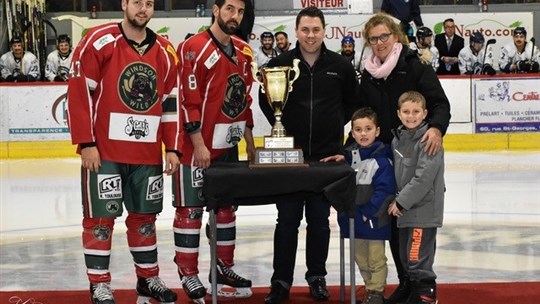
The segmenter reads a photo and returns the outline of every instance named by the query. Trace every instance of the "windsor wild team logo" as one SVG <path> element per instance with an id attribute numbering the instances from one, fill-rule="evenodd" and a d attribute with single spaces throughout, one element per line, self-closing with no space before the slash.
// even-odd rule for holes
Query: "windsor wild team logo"
<path id="1" fill-rule="evenodd" d="M 234 119 L 240 115 L 247 108 L 246 87 L 244 81 L 238 74 L 233 74 L 235 75 L 231 75 L 227 81 L 227 87 L 225 93 L 223 106 L 222 107 L 222 111 L 224 115 L 231 119 Z"/>
<path id="2" fill-rule="evenodd" d="M 151 66 L 145 63 L 137 62 L 127 66 L 122 73 L 119 80 L 118 89 L 121 101 L 131 109 L 138 112 L 145 112 L 153 106 L 158 101 L 157 82 L 157 77 L 155 69 Z"/>

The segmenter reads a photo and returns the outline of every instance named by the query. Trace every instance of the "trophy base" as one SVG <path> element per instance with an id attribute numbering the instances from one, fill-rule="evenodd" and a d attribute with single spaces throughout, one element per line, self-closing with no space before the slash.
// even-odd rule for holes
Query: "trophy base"
<path id="1" fill-rule="evenodd" d="M 269 136 L 265 136 L 264 139 L 264 148 L 267 149 L 293 149 L 294 147 L 294 137 L 290 136 L 278 137 Z"/>
<path id="2" fill-rule="evenodd" d="M 276 167 L 309 167 L 309 165 L 304 162 L 303 153 L 302 149 L 276 149 L 256 148 L 255 159 L 249 163 L 249 168 Z"/>

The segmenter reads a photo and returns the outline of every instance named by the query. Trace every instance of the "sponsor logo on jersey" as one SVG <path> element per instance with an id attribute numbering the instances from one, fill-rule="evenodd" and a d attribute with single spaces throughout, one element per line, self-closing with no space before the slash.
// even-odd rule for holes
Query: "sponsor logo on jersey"
<path id="1" fill-rule="evenodd" d="M 211 69 L 213 66 L 213 65 L 217 63 L 220 57 L 219 52 L 218 54 L 217 50 L 214 50 L 210 56 L 207 59 L 204 63 L 207 69 Z"/>
<path id="2" fill-rule="evenodd" d="M 93 44 L 94 48 L 99 51 L 102 48 L 106 45 L 114 41 L 115 41 L 115 39 L 112 34 L 108 34 L 104 36 L 103 36 L 96 40 Z"/>
<path id="3" fill-rule="evenodd" d="M 111 234 L 111 232 L 109 228 L 105 226 L 99 225 L 97 226 L 95 226 L 93 230 L 93 234 L 95 238 L 101 241 L 105 241 L 109 239 Z"/>
<path id="4" fill-rule="evenodd" d="M 152 143 L 157 141 L 157 133 L 159 129 L 160 120 L 161 116 L 144 115 L 117 113 L 110 113 L 109 130 L 109 137 L 110 139 L 134 142 L 145 142 Z"/>
<path id="5" fill-rule="evenodd" d="M 132 137 L 132 136 L 138 139 L 145 137 L 149 134 L 149 125 L 146 119 L 142 120 L 137 120 L 130 116 L 127 121 L 127 124 L 125 128 L 125 132 L 128 136 Z"/>
<path id="6" fill-rule="evenodd" d="M 234 119 L 244 112 L 247 107 L 246 88 L 244 81 L 244 79 L 237 74 L 234 74 L 229 77 L 227 81 L 227 85 L 224 98 L 224 102 L 222 108 L 222 113 L 230 119 Z"/>
<path id="7" fill-rule="evenodd" d="M 238 144 L 239 140 L 243 137 L 244 131 L 246 127 L 246 121 L 244 120 L 228 123 L 217 123 L 214 128 L 213 136 L 211 145 L 213 149 L 226 149 L 231 148 Z"/>
<path id="8" fill-rule="evenodd" d="M 193 188 L 202 187 L 203 185 L 204 170 L 205 169 L 192 166 L 191 167 L 191 176 L 192 186 Z"/>
<path id="9" fill-rule="evenodd" d="M 122 198 L 122 190 L 121 179 L 120 175 L 102 174 L 98 174 L 97 180 L 98 182 L 98 191 L 99 199 L 117 199 Z"/>
<path id="10" fill-rule="evenodd" d="M 231 126 L 228 131 L 229 131 L 226 138 L 227 143 L 229 143 L 233 145 L 236 145 L 242 139 L 243 135 L 243 128 L 242 128 L 237 125 L 231 125 Z"/>
<path id="11" fill-rule="evenodd" d="M 149 238 L 155 235 L 155 227 L 154 223 L 146 223 L 142 225 L 141 225 L 138 230 L 139 234 L 147 238 Z"/>
<path id="12" fill-rule="evenodd" d="M 157 75 L 155 69 L 151 66 L 145 63 L 140 62 L 136 62 L 129 65 L 123 70 L 119 79 L 118 88 L 120 98 L 128 108 L 138 112 L 146 112 L 158 101 L 157 80 Z"/>
<path id="13" fill-rule="evenodd" d="M 162 199 L 163 197 L 163 176 L 159 175 L 160 176 L 153 176 L 149 177 L 146 199 L 149 200 Z"/>

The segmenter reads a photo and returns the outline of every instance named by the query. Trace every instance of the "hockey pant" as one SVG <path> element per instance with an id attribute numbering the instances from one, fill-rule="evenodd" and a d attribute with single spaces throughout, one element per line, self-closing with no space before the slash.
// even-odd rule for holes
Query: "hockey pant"
<path id="1" fill-rule="evenodd" d="M 112 235 L 114 226 L 115 218 L 83 218 L 83 242 L 85 262 L 87 269 L 87 273 L 90 283 L 94 284 L 111 281 L 111 276 L 109 270 L 110 257 L 111 253 Z M 140 214 L 129 212 L 126 220 L 128 245 L 133 259 L 137 277 L 147 278 L 157 276 L 159 272 L 157 252 L 155 224 L 156 218 L 156 214 Z"/>
<path id="2" fill-rule="evenodd" d="M 203 211 L 203 207 L 177 207 L 174 221 L 175 261 L 178 267 L 179 274 L 185 276 L 195 275 L 199 273 L 198 262 L 200 239 L 200 233 Z M 236 232 L 235 219 L 236 219 L 234 207 L 219 208 L 216 216 L 217 234 L 217 258 L 221 260 L 229 268 L 233 266 Z"/>

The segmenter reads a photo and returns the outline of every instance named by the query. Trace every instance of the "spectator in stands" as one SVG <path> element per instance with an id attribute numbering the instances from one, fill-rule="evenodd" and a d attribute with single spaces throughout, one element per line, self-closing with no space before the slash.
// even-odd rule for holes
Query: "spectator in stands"
<path id="1" fill-rule="evenodd" d="M 72 57 L 72 49 L 71 40 L 69 36 L 64 34 L 58 36 L 57 41 L 57 49 L 53 51 L 48 55 L 46 64 L 45 69 L 45 78 L 49 81 L 64 82 L 68 80 L 69 73 Z"/>
<path id="2" fill-rule="evenodd" d="M 460 74 L 458 62 L 458 57 L 459 53 L 464 47 L 464 39 L 461 37 L 455 34 L 455 24 L 453 18 L 449 18 L 444 21 L 444 32 L 435 36 L 435 46 L 439 52 L 439 66 L 437 70 L 437 74 L 442 75 L 458 75 Z"/>
<path id="3" fill-rule="evenodd" d="M 360 54 L 355 52 L 355 41 L 353 37 L 349 35 L 347 35 L 342 38 L 341 43 L 341 50 L 340 54 L 344 57 L 357 69 L 360 63 Z"/>
<path id="4" fill-rule="evenodd" d="M 286 32 L 280 31 L 275 33 L 274 38 L 275 36 L 276 46 L 275 50 L 280 54 L 284 52 L 288 51 L 291 46 L 291 44 L 288 39 L 288 35 Z"/>
<path id="5" fill-rule="evenodd" d="M 11 50 L 0 57 L 0 66 L 2 79 L 7 82 L 20 82 L 39 81 L 41 78 L 39 62 L 36 56 L 30 52 L 24 50 L 24 46 L 21 37 L 15 35 L 10 41 Z"/>
<path id="6" fill-rule="evenodd" d="M 418 27 L 423 26 L 423 22 L 421 17 L 421 13 L 419 5 L 419 0 L 383 0 L 381 7 L 381 11 L 386 13 L 400 20 L 400 24 L 401 28 L 404 33 L 408 38 L 410 42 L 414 41 L 414 30 L 410 23 L 414 23 Z"/>
<path id="7" fill-rule="evenodd" d="M 355 49 L 355 42 L 354 38 L 350 35 L 345 35 L 347 36 L 344 36 L 341 42 L 341 55 L 344 57 L 351 63 L 355 70 L 358 78 L 360 81 L 361 54 L 356 52 Z"/>
<path id="8" fill-rule="evenodd" d="M 540 53 L 534 43 L 527 43 L 526 39 L 527 33 L 524 27 L 516 27 L 513 34 L 513 41 L 501 48 L 499 63 L 500 70 L 506 73 L 535 73 L 539 71 Z"/>
<path id="9" fill-rule="evenodd" d="M 416 51 L 419 57 L 420 61 L 425 64 L 433 66 L 434 71 L 436 71 L 439 65 L 439 53 L 437 48 L 432 45 L 432 41 L 433 33 L 428 27 L 419 27 L 416 33 L 416 42 L 410 42 L 409 48 Z"/>
<path id="10" fill-rule="evenodd" d="M 493 56 L 491 47 L 488 46 L 487 50 L 484 49 L 484 44 L 485 40 L 483 34 L 479 32 L 473 32 L 470 38 L 470 42 L 469 46 L 462 49 L 459 54 L 459 65 L 460 73 L 469 75 L 478 74 L 496 75 L 496 71 L 493 67 Z M 488 54 L 484 54 L 485 51 Z"/>
<path id="11" fill-rule="evenodd" d="M 255 56 L 258 67 L 261 68 L 265 67 L 271 59 L 277 57 L 278 55 L 277 51 L 273 48 L 274 46 L 274 35 L 270 32 L 263 32 L 260 37 L 260 41 L 261 45 L 255 53 Z"/>

